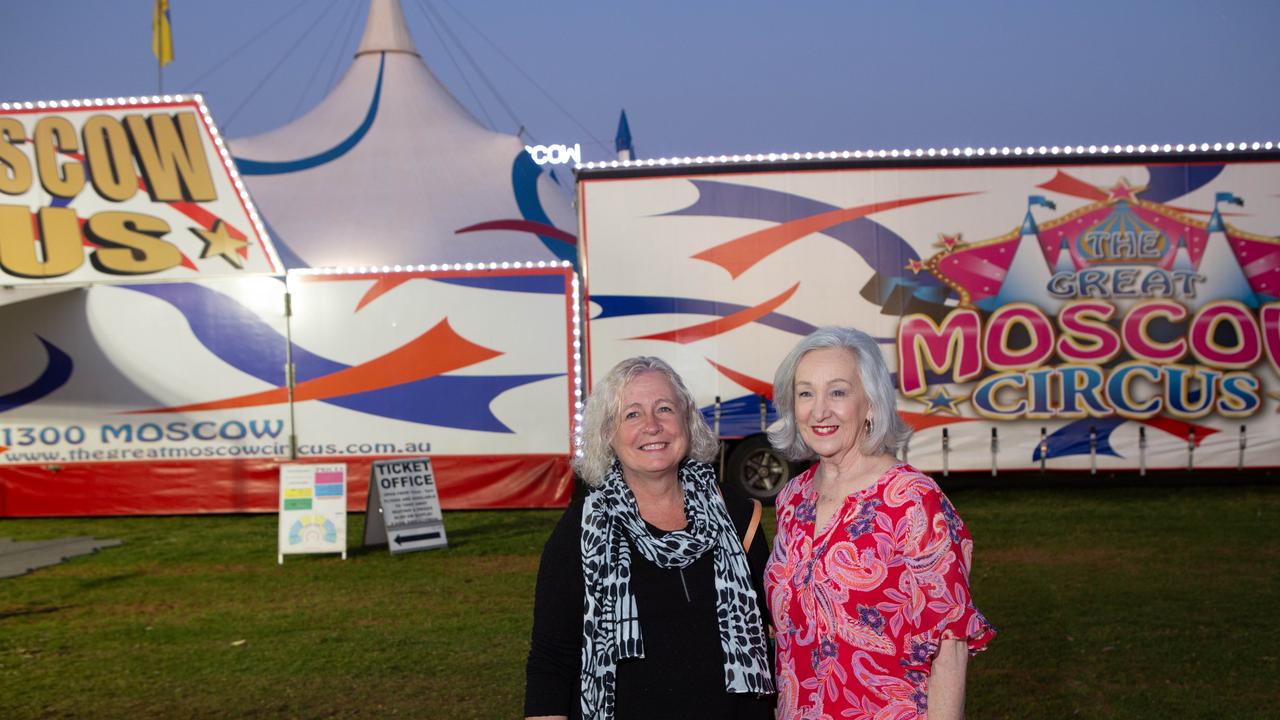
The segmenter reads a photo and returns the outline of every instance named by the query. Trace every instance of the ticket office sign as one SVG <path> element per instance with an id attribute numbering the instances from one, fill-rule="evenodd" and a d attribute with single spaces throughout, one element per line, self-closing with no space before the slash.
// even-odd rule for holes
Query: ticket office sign
<path id="1" fill-rule="evenodd" d="M 346 464 L 329 464 L 297 465 L 280 466 L 279 522 L 278 527 L 278 560 L 282 565 L 285 554 L 340 553 L 346 559 L 347 542 L 346 531 L 347 470 Z"/>
<path id="2" fill-rule="evenodd" d="M 373 463 L 367 509 L 364 545 L 387 543 L 390 553 L 395 554 L 448 546 L 439 497 L 430 458 L 380 460 Z"/>

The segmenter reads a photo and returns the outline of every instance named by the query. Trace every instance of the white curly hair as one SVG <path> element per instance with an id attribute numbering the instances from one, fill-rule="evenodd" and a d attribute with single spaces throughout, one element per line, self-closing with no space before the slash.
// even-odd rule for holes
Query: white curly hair
<path id="1" fill-rule="evenodd" d="M 616 456 L 611 445 L 618 426 L 623 390 L 636 377 L 647 372 L 658 372 L 664 375 L 676 391 L 679 410 L 684 422 L 689 442 L 687 458 L 710 463 L 717 457 L 719 443 L 709 427 L 694 398 L 677 373 L 664 361 L 656 357 L 638 356 L 621 361 L 596 383 L 584 410 L 582 439 L 579 456 L 574 460 L 574 468 L 587 486 L 598 487 L 603 483 Z"/>

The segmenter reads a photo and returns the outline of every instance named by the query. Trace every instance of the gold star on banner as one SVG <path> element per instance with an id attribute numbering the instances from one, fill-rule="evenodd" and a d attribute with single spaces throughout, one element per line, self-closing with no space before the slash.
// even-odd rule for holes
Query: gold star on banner
<path id="1" fill-rule="evenodd" d="M 962 235 L 960 232 L 953 235 L 948 235 L 944 233 L 939 233 L 939 241 L 935 245 L 950 251 L 963 244 L 961 239 Z"/>
<path id="2" fill-rule="evenodd" d="M 909 270 L 914 274 L 919 274 L 923 270 L 924 266 L 923 262 L 917 259 L 914 259 L 909 261 L 905 268 Z"/>
<path id="3" fill-rule="evenodd" d="M 241 249 L 248 246 L 248 241 L 231 237 L 225 223 L 219 219 L 214 224 L 211 229 L 190 228 L 192 232 L 202 239 L 205 244 L 200 257 L 204 259 L 220 256 L 233 266 L 239 269 L 243 268 L 243 260 L 237 252 Z"/>
<path id="4" fill-rule="evenodd" d="M 917 400 L 926 405 L 924 412 L 925 415 L 929 415 L 939 412 L 946 412 L 958 417 L 959 413 L 956 404 L 967 401 L 967 397 L 961 396 L 952 396 L 947 393 L 945 389 L 940 389 L 931 397 Z"/>

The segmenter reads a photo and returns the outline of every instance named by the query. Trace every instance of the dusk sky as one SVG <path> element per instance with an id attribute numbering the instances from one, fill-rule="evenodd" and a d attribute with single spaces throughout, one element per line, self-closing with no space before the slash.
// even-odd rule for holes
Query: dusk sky
<path id="1" fill-rule="evenodd" d="M 1275 44 L 1280 4 L 1271 0 L 1015 2 L 830 1 L 781 3 L 752 0 L 694 2 L 550 0 L 401 0 L 412 34 L 427 64 L 481 123 L 507 133 L 523 124 L 538 143 L 581 143 L 585 160 L 611 158 L 619 110 L 626 108 L 639 157 L 859 149 L 1280 140 L 1280 53 Z M 349 64 L 364 23 L 366 0 L 170 0 L 176 58 L 162 73 L 165 92 L 202 92 L 223 132 L 233 138 L 261 133 L 298 118 L 318 102 Z M 151 0 L 0 0 L 0 61 L 7 71 L 0 85 L 0 102 L 155 94 L 157 67 L 151 51 Z"/>

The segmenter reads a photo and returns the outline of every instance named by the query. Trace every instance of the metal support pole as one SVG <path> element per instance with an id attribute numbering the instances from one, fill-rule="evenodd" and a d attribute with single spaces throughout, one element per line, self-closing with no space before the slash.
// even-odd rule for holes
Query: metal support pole
<path id="1" fill-rule="evenodd" d="M 1046 428 L 1042 426 L 1040 429 L 1040 442 L 1039 446 L 1040 462 L 1040 470 L 1043 475 L 1046 471 L 1046 467 L 1048 447 L 1047 440 L 1047 432 Z"/>
<path id="2" fill-rule="evenodd" d="M 1097 475 L 1097 432 L 1096 427 L 1091 426 L 1089 433 L 1090 463 L 1090 471 L 1091 475 Z"/>
<path id="3" fill-rule="evenodd" d="M 1146 456 L 1147 440 L 1144 426 L 1139 426 L 1139 452 L 1140 476 L 1146 476 Z"/>
<path id="4" fill-rule="evenodd" d="M 998 432 L 996 427 L 991 427 L 991 473 L 992 477 L 996 477 L 998 473 L 997 466 L 997 457 L 999 445 L 998 436 Z"/>
<path id="5" fill-rule="evenodd" d="M 950 444 L 948 428 L 943 428 L 942 433 L 942 450 L 943 476 L 946 477 L 949 475 L 949 446 Z"/>
<path id="6" fill-rule="evenodd" d="M 295 402 L 296 380 L 296 368 L 293 357 L 291 292 L 289 286 L 289 279 L 286 275 L 284 296 L 285 344 L 285 381 L 287 388 L 287 395 L 290 431 L 289 440 L 290 447 L 289 454 L 289 460 L 298 460 L 298 444 Z"/>
<path id="7" fill-rule="evenodd" d="M 1239 427 L 1239 447 L 1238 464 L 1237 469 L 1242 472 L 1244 468 L 1244 459 L 1247 442 L 1246 435 L 1246 426 L 1242 424 Z"/>
<path id="8" fill-rule="evenodd" d="M 721 400 L 721 396 L 717 395 L 715 398 L 713 420 L 713 430 L 714 434 L 717 439 L 719 448 L 719 477 L 721 482 L 724 482 L 725 462 L 725 448 L 724 443 L 719 441 L 720 435 L 722 409 Z"/>
<path id="9" fill-rule="evenodd" d="M 1194 469 L 1194 459 L 1195 441 L 1196 437 L 1194 427 L 1189 430 L 1187 446 L 1187 470 L 1190 471 Z"/>

